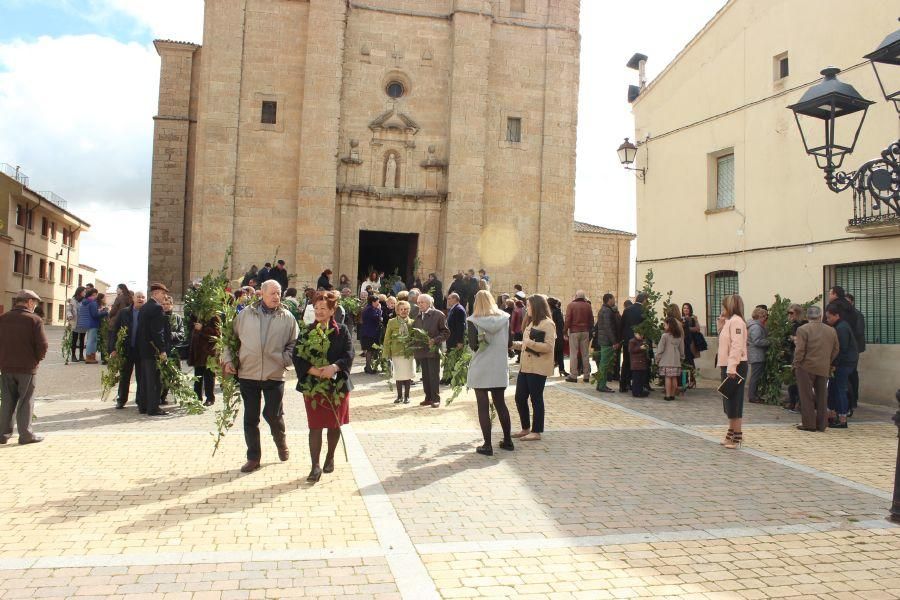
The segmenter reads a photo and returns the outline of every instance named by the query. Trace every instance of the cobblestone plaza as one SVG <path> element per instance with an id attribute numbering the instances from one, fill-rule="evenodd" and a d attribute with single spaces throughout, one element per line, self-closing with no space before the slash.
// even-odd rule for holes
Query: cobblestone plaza
<path id="1" fill-rule="evenodd" d="M 384 381 L 358 373 L 345 438 L 349 461 L 339 452 L 336 471 L 313 486 L 307 483 L 306 419 L 298 392 L 288 391 L 285 403 L 292 457 L 282 464 L 265 434 L 262 469 L 246 476 L 237 471 L 246 452 L 239 425 L 229 433 L 219 452 L 212 457 L 213 414 L 146 419 L 131 404 L 122 412 L 99 400 L 99 370 L 83 364 L 64 366 L 58 352 L 59 332 L 51 332 L 52 352 L 39 371 L 36 431 L 47 436 L 44 444 L 2 446 L 0 524 L 5 533 L 0 552 L 0 598 L 286 598 L 290 597 L 431 598 L 485 597 L 582 598 L 676 597 L 681 598 L 900 598 L 900 530 L 885 520 L 891 497 L 897 434 L 888 408 L 862 405 L 848 430 L 813 434 L 794 430 L 796 416 L 771 406 L 748 405 L 745 448 L 731 452 L 718 445 L 724 420 L 712 390 L 696 390 L 674 404 L 616 394 L 601 396 L 586 385 L 550 380 L 547 396 L 548 429 L 543 441 L 517 443 L 516 450 L 485 457 L 473 452 L 480 439 L 473 396 L 467 395 L 436 411 L 415 406 L 422 386 L 415 387 L 412 405 L 395 405 Z"/>

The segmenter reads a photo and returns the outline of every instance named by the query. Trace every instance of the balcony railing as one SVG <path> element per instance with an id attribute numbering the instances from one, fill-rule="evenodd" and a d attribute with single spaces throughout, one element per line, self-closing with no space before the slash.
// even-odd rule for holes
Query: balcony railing
<path id="1" fill-rule="evenodd" d="M 23 185 L 28 186 L 30 178 L 22 172 L 19 167 L 14 167 L 6 163 L 0 163 L 0 171 L 12 178 Z"/>
<path id="2" fill-rule="evenodd" d="M 853 201 L 854 207 L 853 218 L 848 221 L 849 228 L 856 229 L 880 229 L 888 227 L 900 227 L 900 216 L 891 208 L 885 204 L 874 200 L 869 195 L 865 198 L 858 196 Z"/>
<path id="3" fill-rule="evenodd" d="M 41 191 L 36 192 L 54 204 L 63 209 L 67 209 L 67 201 L 63 198 L 57 194 L 51 191 Z"/>

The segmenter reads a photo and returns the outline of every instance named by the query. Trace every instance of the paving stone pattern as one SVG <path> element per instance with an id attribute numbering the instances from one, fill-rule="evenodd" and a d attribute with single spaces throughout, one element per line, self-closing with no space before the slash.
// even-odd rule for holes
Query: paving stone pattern
<path id="1" fill-rule="evenodd" d="M 792 429 L 799 417 L 771 406 L 747 406 L 746 448 L 730 452 L 715 442 L 725 428 L 720 402 L 706 385 L 674 403 L 594 392 L 590 386 L 551 380 L 547 390 L 547 430 L 541 442 L 517 442 L 514 453 L 498 449 L 499 424 L 494 423 L 494 457 L 473 453 L 481 438 L 471 392 L 438 410 L 416 406 L 423 389 L 415 385 L 411 405 L 393 405 L 394 395 L 380 378 L 356 373 L 347 443 L 349 464 L 340 449 L 336 471 L 312 487 L 304 481 L 309 468 L 303 402 L 288 381 L 285 406 L 292 456 L 281 464 L 263 421 L 263 469 L 248 475 L 237 472 L 246 452 L 239 423 L 212 457 L 213 413 L 191 416 L 174 409 L 168 418 L 150 419 L 99 401 L 99 368 L 49 360 L 38 373 L 37 431 L 47 435 L 42 445 L 0 445 L 0 529 L 0 598 L 345 598 L 632 598 L 900 598 L 900 530 L 885 520 L 893 479 L 897 434 L 884 407 L 861 406 L 849 429 L 809 435 Z M 510 387 L 507 400 L 518 426 Z"/>

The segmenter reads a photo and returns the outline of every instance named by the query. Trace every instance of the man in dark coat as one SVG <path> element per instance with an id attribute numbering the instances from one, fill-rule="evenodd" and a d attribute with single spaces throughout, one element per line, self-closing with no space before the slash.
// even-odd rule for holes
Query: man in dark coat
<path id="1" fill-rule="evenodd" d="M 458 272 L 452 276 L 453 281 L 451 283 L 447 291 L 448 296 L 453 293 L 457 294 L 461 300 L 465 298 L 466 292 L 466 287 L 464 281 L 462 272 Z"/>
<path id="2" fill-rule="evenodd" d="M 856 342 L 858 354 L 864 353 L 866 349 L 865 316 L 855 305 L 855 297 L 851 294 L 847 292 L 846 297 L 854 314 L 855 323 L 852 328 Z M 859 397 L 859 377 L 858 368 L 854 368 L 849 377 L 850 395 L 849 393 L 850 405 L 850 410 L 848 414 L 852 416 L 854 410 L 857 406 Z"/>
<path id="3" fill-rule="evenodd" d="M 138 392 L 135 401 L 140 410 L 143 404 L 141 381 L 142 375 L 138 353 L 136 332 L 138 327 L 140 309 L 146 304 L 146 296 L 142 290 L 134 293 L 133 304 L 120 310 L 111 328 L 108 343 L 108 350 L 111 357 L 117 356 L 116 343 L 119 330 L 124 327 L 126 331 L 126 336 L 124 340 L 125 355 L 120 374 L 116 403 L 116 409 L 123 409 L 129 396 L 132 373 L 137 377 Z"/>
<path id="4" fill-rule="evenodd" d="M 263 282 L 271 278 L 272 264 L 266 261 L 263 268 L 258 271 L 256 279 L 257 285 L 257 289 L 259 289 Z"/>
<path id="5" fill-rule="evenodd" d="M 467 316 L 467 312 L 460 302 L 460 298 L 455 292 L 447 296 L 448 309 L 446 320 L 446 324 L 450 332 L 449 336 L 446 343 L 448 354 L 458 347 L 462 347 L 465 342 Z M 441 383 L 448 386 L 451 382 L 451 374 L 453 367 L 451 360 L 446 360 L 443 377 Z"/>
<path id="6" fill-rule="evenodd" d="M 621 320 L 622 336 L 621 343 L 625 345 L 634 337 L 634 328 L 644 321 L 643 306 L 647 299 L 647 294 L 643 292 L 637 295 L 635 303 L 624 310 Z M 620 377 L 619 392 L 624 392 L 628 391 L 631 378 L 630 357 L 629 352 L 623 352 L 623 359 Z"/>
<path id="7" fill-rule="evenodd" d="M 417 349 L 413 356 L 422 368 L 422 380 L 425 398 L 419 405 L 435 408 L 440 406 L 439 386 L 440 382 L 440 362 L 439 347 L 449 338 L 450 332 L 446 324 L 446 317 L 442 312 L 434 308 L 433 298 L 427 294 L 422 294 L 417 297 L 417 303 L 420 313 L 415 318 L 413 327 L 424 330 L 430 339 L 430 346 Z"/>
<path id="8" fill-rule="evenodd" d="M 269 279 L 272 279 L 278 282 L 281 286 L 281 290 L 288 290 L 288 274 L 286 269 L 284 260 L 278 260 L 274 268 L 269 272 Z"/>
<path id="9" fill-rule="evenodd" d="M 6 444 L 13 434 L 13 416 L 15 414 L 19 445 L 41 442 L 43 438 L 32 431 L 35 379 L 39 363 L 45 358 L 48 346 L 41 318 L 34 313 L 41 300 L 35 292 L 24 289 L 15 294 L 13 309 L 0 316 L 0 401 L 0 444 Z"/>
<path id="10" fill-rule="evenodd" d="M 153 283 L 150 289 L 151 297 L 139 311 L 137 333 L 137 347 L 141 370 L 139 398 L 143 400 L 143 408 L 139 403 L 139 411 L 150 416 L 165 416 L 167 412 L 159 408 L 162 388 L 157 360 L 161 357 L 164 361 L 167 357 L 165 350 L 167 346 L 166 333 L 166 317 L 163 310 L 162 303 L 169 292 L 166 286 L 161 283 Z"/>
<path id="11" fill-rule="evenodd" d="M 430 273 L 427 280 L 423 283 L 423 291 L 432 296 L 435 300 L 435 307 L 439 310 L 444 311 L 447 305 L 443 293 L 443 284 L 438 278 L 436 273 Z"/>
<path id="12" fill-rule="evenodd" d="M 473 312 L 475 296 L 479 290 L 479 278 L 476 277 L 474 269 L 469 269 L 467 272 L 466 277 L 464 281 L 466 294 L 463 298 L 461 295 L 461 302 L 467 309 L 469 313 Z"/>

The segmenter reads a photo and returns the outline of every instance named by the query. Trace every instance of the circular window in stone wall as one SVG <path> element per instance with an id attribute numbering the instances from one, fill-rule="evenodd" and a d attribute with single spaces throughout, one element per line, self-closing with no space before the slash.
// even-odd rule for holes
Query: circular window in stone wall
<path id="1" fill-rule="evenodd" d="M 405 87 L 402 82 L 396 81 L 392 81 L 387 84 L 386 91 L 387 95 L 392 98 L 396 99 L 402 97 L 405 93 Z"/>

